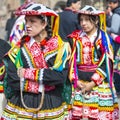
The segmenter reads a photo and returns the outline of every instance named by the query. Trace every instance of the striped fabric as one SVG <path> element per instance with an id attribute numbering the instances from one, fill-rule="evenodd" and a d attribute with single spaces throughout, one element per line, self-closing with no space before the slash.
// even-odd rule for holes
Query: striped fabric
<path id="1" fill-rule="evenodd" d="M 40 14 L 47 16 L 58 16 L 56 12 L 55 12 L 49 8 L 41 4 L 33 3 L 30 4 L 23 9 L 22 10 L 18 9 L 15 13 L 17 15 L 42 15 Z"/>

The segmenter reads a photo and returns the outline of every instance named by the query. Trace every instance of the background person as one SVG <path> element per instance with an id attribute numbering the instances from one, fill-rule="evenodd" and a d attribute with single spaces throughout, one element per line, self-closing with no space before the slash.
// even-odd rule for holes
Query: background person
<path id="1" fill-rule="evenodd" d="M 108 0 L 108 5 L 111 7 L 113 15 L 112 16 L 111 25 L 112 26 L 107 28 L 107 32 L 109 32 L 113 38 L 114 42 L 114 79 L 115 87 L 118 95 L 119 93 L 120 95 L 120 79 L 119 81 L 120 77 L 119 72 L 120 68 L 120 64 L 119 66 L 120 62 L 120 44 L 117 42 L 118 40 L 118 38 L 116 42 L 115 38 L 114 40 L 116 34 L 118 36 L 120 36 L 120 7 L 119 0 Z M 114 33 L 115 35 L 113 35 Z"/>
<path id="2" fill-rule="evenodd" d="M 112 13 L 112 11 L 110 7 L 108 5 L 106 8 L 105 14 L 106 12 L 106 26 L 109 27 L 111 26 Z"/>
<path id="3" fill-rule="evenodd" d="M 59 23 L 59 33 L 62 39 L 66 41 L 67 37 L 67 35 L 68 35 L 72 32 L 77 29 L 80 29 L 80 26 L 77 20 L 77 14 L 76 12 L 80 9 L 81 5 L 81 1 L 79 0 L 67 0 L 66 7 L 63 11 L 59 13 L 60 20 Z"/>
<path id="4" fill-rule="evenodd" d="M 10 34 L 14 24 L 16 20 L 16 17 L 13 10 L 11 13 L 11 14 L 10 18 L 7 20 L 6 24 L 5 29 L 7 33 L 6 34 L 6 39 L 5 37 L 6 41 L 9 41 Z"/>

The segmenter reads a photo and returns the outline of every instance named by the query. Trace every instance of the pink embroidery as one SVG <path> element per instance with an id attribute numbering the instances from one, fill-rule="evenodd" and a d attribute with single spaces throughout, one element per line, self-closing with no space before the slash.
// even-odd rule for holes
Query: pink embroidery
<path id="1" fill-rule="evenodd" d="M 36 82 L 28 81 L 27 91 L 30 92 L 34 93 L 38 93 L 39 84 Z"/>

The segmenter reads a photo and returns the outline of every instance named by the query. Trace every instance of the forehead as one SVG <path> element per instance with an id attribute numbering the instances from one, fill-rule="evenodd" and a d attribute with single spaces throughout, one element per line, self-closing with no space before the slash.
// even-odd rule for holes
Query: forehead
<path id="1" fill-rule="evenodd" d="M 116 4 L 114 2 L 110 2 L 107 4 Z"/>
<path id="2" fill-rule="evenodd" d="M 89 18 L 89 15 L 85 14 L 80 14 L 80 18 Z"/>
<path id="3" fill-rule="evenodd" d="M 27 15 L 26 14 L 25 19 L 30 18 L 34 19 L 38 17 L 34 15 Z"/>

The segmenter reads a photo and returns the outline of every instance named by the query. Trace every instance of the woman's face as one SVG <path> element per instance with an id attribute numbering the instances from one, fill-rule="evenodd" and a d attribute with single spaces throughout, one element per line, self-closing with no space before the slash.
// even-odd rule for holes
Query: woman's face
<path id="1" fill-rule="evenodd" d="M 82 30 L 88 34 L 94 32 L 96 30 L 96 26 L 95 23 L 94 23 L 91 21 L 89 16 L 87 15 L 80 15 L 80 23 Z"/>
<path id="2" fill-rule="evenodd" d="M 27 34 L 28 35 L 32 37 L 38 36 L 43 29 L 45 28 L 46 24 L 46 23 L 41 21 L 37 16 L 32 16 L 34 15 L 30 16 L 31 15 L 25 17 L 26 24 L 26 28 Z"/>

